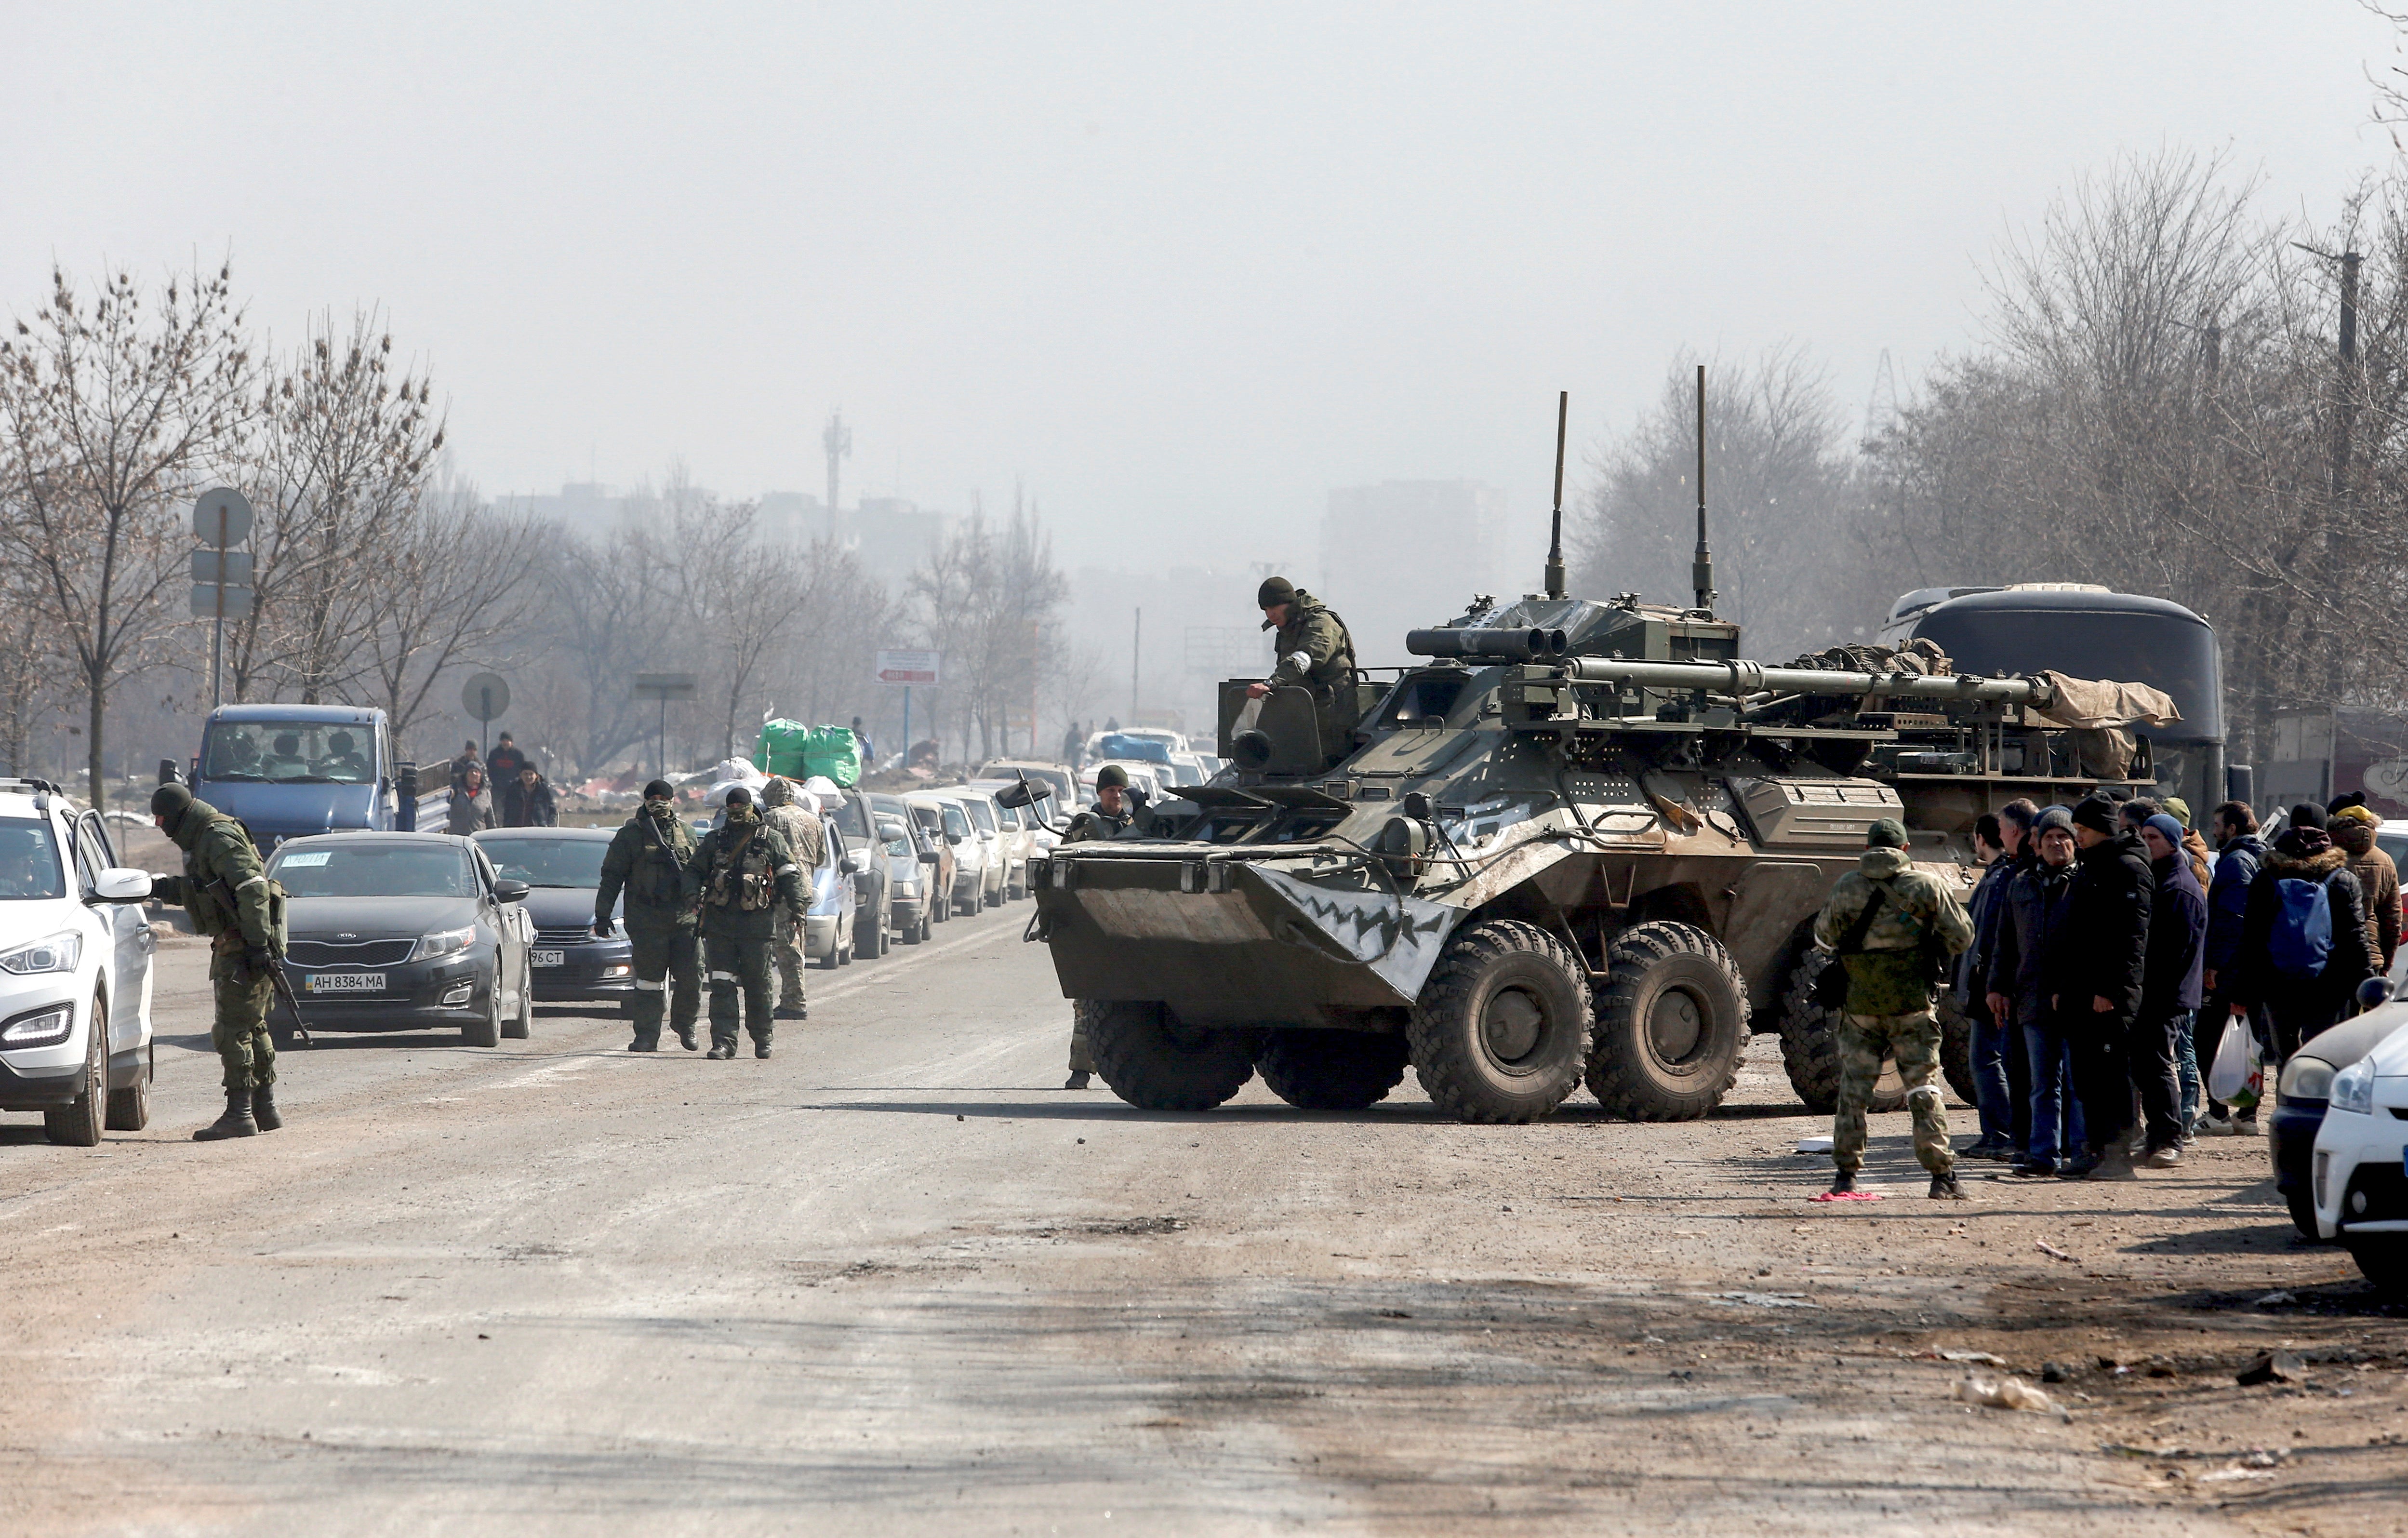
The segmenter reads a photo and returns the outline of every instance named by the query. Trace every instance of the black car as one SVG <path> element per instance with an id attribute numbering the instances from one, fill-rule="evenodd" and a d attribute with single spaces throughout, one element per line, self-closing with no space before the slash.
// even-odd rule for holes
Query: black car
<path id="1" fill-rule="evenodd" d="M 613 937 L 600 940 L 591 932 L 602 863 L 615 833 L 611 828 L 531 827 L 481 830 L 470 836 L 504 879 L 526 883 L 530 889 L 523 904 L 534 927 L 530 964 L 536 1000 L 546 1001 L 624 998 L 634 990 L 632 946 L 624 927 L 624 897 L 615 909 Z"/>
<path id="2" fill-rule="evenodd" d="M 527 884 L 499 877 L 484 854 L 468 839 L 443 834 L 353 832 L 294 838 L 279 846 L 266 868 L 287 893 L 287 971 L 309 1031 L 384 1032 L 456 1027 L 468 1045 L 494 1046 L 501 1037 L 528 1037 L 532 1019 L 528 956 L 534 927 L 522 905 Z M 280 1037 L 291 1038 L 291 1013 L 280 1000 L 270 1019 Z"/>

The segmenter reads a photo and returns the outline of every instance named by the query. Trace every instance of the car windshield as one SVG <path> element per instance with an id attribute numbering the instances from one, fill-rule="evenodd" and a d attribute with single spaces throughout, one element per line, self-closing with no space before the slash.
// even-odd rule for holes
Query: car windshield
<path id="1" fill-rule="evenodd" d="M 1205 777 L 1197 767 L 1192 764 L 1174 759 L 1168 765 L 1172 783 L 1176 785 L 1198 785 L 1204 783 Z"/>
<path id="2" fill-rule="evenodd" d="M 955 805 L 948 804 L 942 808 L 942 823 L 945 833 L 959 839 L 966 839 L 971 836 L 971 826 L 965 813 Z"/>
<path id="3" fill-rule="evenodd" d="M 967 798 L 961 804 L 975 826 L 982 832 L 992 833 L 996 831 L 994 809 L 982 800 Z"/>
<path id="4" fill-rule="evenodd" d="M 477 841 L 502 877 L 525 882 L 530 886 L 589 889 L 599 887 L 603 859 L 610 844 L 604 839 L 591 839 L 514 837 Z"/>
<path id="5" fill-rule="evenodd" d="M 199 774 L 204 781 L 349 783 L 366 783 L 375 780 L 373 728 L 366 724 L 297 721 L 219 721 L 208 726 Z"/>
<path id="6" fill-rule="evenodd" d="M 64 872 L 53 830 L 47 818 L 0 818 L 0 899 L 30 899 L 57 898 L 64 896 Z"/>
<path id="7" fill-rule="evenodd" d="M 2392 857 L 2394 865 L 2408 870 L 2408 829 L 2403 829 L 2396 832 L 2386 829 L 2378 832 L 2376 840 L 2377 847 Z"/>
<path id="8" fill-rule="evenodd" d="M 269 864 L 268 874 L 281 883 L 290 898 L 400 897 L 472 897 L 478 885 L 467 852 L 450 844 L 359 843 L 302 848 L 289 845 L 280 850 Z"/>
<path id="9" fill-rule="evenodd" d="M 914 857 L 917 852 L 910 834 L 902 823 L 893 818 L 882 817 L 879 821 L 879 830 L 886 851 L 891 855 L 901 857 Z"/>

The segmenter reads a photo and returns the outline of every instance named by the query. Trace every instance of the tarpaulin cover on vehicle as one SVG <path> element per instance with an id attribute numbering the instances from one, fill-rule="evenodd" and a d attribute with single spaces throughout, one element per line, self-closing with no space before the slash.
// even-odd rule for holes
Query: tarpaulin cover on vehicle
<path id="1" fill-rule="evenodd" d="M 777 719 L 764 723 L 752 762 L 766 772 L 799 782 L 814 775 L 824 775 L 840 787 L 850 788 L 857 783 L 861 769 L 858 740 L 847 726 L 810 726 L 792 720 Z"/>

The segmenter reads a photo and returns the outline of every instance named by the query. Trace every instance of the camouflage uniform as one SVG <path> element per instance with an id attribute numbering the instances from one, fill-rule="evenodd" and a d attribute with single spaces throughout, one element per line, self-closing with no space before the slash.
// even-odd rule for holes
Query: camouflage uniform
<path id="1" fill-rule="evenodd" d="M 629 1050 L 656 1050 L 665 1010 L 681 1042 L 691 1050 L 700 1004 L 700 964 L 696 938 L 696 890 L 686 868 L 695 847 L 695 836 L 670 807 L 662 816 L 643 808 L 618 830 L 606 855 L 595 901 L 596 927 L 609 920 L 624 890 L 625 924 L 636 978 L 627 1007 L 633 1033 Z"/>
<path id="2" fill-rule="evenodd" d="M 805 913 L 797 864 L 784 835 L 766 823 L 748 802 L 729 806 L 725 822 L 701 839 L 688 867 L 702 894 L 701 930 L 710 982 L 710 1013 L 713 1057 L 733 1056 L 738 1033 L 739 988 L 744 1026 L 753 1040 L 756 1056 L 767 1056 L 772 1038 L 770 949 L 781 910 L 798 926 Z"/>
<path id="3" fill-rule="evenodd" d="M 1073 818 L 1062 837 L 1063 843 L 1109 840 L 1122 836 L 1129 829 L 1141 806 L 1135 794 L 1124 787 L 1121 812 L 1107 812 L 1098 802 Z M 1068 1066 L 1076 1086 L 1084 1087 L 1079 1081 L 1097 1071 L 1092 1056 L 1087 1008 L 1082 1002 L 1074 1004 Z"/>
<path id="4" fill-rule="evenodd" d="M 230 1093 L 265 1090 L 276 1082 L 275 1051 L 267 1022 L 273 989 L 272 974 L 251 965 L 247 953 L 278 948 L 270 887 L 257 851 L 242 824 L 204 802 L 192 799 L 165 830 L 183 854 L 183 874 L 154 883 L 154 897 L 184 905 L 197 932 L 210 938 L 214 1012 L 210 1040 L 222 1061 L 223 1087 Z"/>
<path id="5" fill-rule="evenodd" d="M 1932 1010 L 1932 951 L 1959 955 L 1971 944 L 1974 932 L 1962 906 L 1937 878 L 1914 869 L 1905 849 L 1875 847 L 1863 851 L 1858 870 L 1842 877 L 1814 924 L 1815 943 L 1834 951 L 1870 904 L 1887 892 L 1858 949 L 1840 956 L 1850 981 L 1838 1037 L 1841 1080 L 1834 1126 L 1833 1160 L 1840 1171 L 1859 1171 L 1867 1137 L 1865 1112 L 1885 1052 L 1894 1058 L 1908 1093 L 1917 1160 L 1934 1175 L 1949 1174 L 1955 1164 L 1937 1082 L 1942 1028 Z"/>
<path id="6" fill-rule="evenodd" d="M 1268 682 L 1277 686 L 1301 686 L 1312 693 L 1324 752 L 1341 757 L 1360 715 L 1355 687 L 1355 660 L 1350 634 L 1340 616 L 1303 590 L 1297 588 L 1273 640 L 1276 662 Z"/>
<path id="7" fill-rule="evenodd" d="M 762 791 L 763 822 L 786 836 L 804 881 L 826 860 L 825 831 L 817 816 L 793 801 L 793 785 L 783 778 L 773 777 Z M 806 1018 L 805 938 L 800 921 L 781 913 L 773 933 L 773 952 L 779 984 L 777 1014 L 790 1018 Z"/>

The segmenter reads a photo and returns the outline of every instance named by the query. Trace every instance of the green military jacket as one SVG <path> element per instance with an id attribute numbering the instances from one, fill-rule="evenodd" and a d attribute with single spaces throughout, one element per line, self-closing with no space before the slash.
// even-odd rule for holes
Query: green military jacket
<path id="1" fill-rule="evenodd" d="M 797 862 L 805 872 L 815 870 L 824 862 L 826 850 L 825 832 L 818 817 L 800 805 L 787 803 L 761 809 L 764 822 L 785 836 Z"/>
<path id="2" fill-rule="evenodd" d="M 797 926 L 804 920 L 809 901 L 793 849 L 783 833 L 757 816 L 741 822 L 730 820 L 700 838 L 687 868 L 700 894 L 702 934 L 767 940 L 774 935 L 777 913 L 781 907 Z"/>
<path id="3" fill-rule="evenodd" d="M 1300 588 L 1290 603 L 1288 620 L 1278 627 L 1275 638 L 1275 665 L 1268 681 L 1274 684 L 1303 687 L 1312 693 L 1322 749 L 1333 757 L 1344 756 L 1360 713 L 1355 688 L 1355 662 L 1351 635 L 1340 615 Z"/>
<path id="4" fill-rule="evenodd" d="M 595 899 L 596 924 L 609 917 L 624 890 L 627 925 L 650 930 L 691 927 L 696 922 L 698 889 L 688 869 L 697 840 L 683 821 L 673 814 L 663 820 L 640 810 L 617 831 L 605 856 Z"/>
<path id="5" fill-rule="evenodd" d="M 1849 977 L 1847 1013 L 1870 1015 L 1914 1014 L 1929 1009 L 1937 962 L 1962 953 L 1972 941 L 1973 928 L 1961 904 L 1938 878 L 1914 869 L 1906 850 L 1872 847 L 1860 855 L 1859 869 L 1842 877 L 1815 921 L 1814 942 L 1823 949 L 1835 951 L 1868 906 L 1885 890 L 1888 897 L 1866 930 L 1860 950 L 1841 956 Z"/>
<path id="6" fill-rule="evenodd" d="M 186 809 L 170 837 L 183 854 L 183 875 L 154 884 L 154 897 L 181 903 L 192 917 L 196 931 L 212 939 L 219 953 L 227 955 L 250 946 L 273 947 L 278 944 L 271 888 L 257 850 L 242 823 L 196 799 Z"/>

